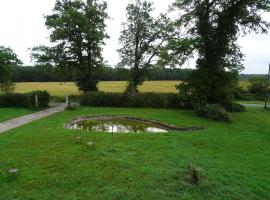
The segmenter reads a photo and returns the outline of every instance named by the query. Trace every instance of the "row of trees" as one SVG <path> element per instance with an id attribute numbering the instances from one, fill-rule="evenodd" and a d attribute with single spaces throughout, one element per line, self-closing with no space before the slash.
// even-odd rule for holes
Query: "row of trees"
<path id="1" fill-rule="evenodd" d="M 72 73 L 62 73 L 62 71 L 52 66 L 34 66 L 36 67 L 30 66 L 12 66 L 11 69 L 12 74 L 11 79 L 12 82 L 73 82 L 75 78 Z M 185 81 L 189 77 L 192 72 L 192 69 L 170 68 L 149 68 L 146 73 L 146 79 L 149 81 L 156 81 L 165 80 L 180 81 L 178 80 Z M 97 74 L 96 79 L 102 81 L 129 81 L 130 69 L 124 68 L 114 68 L 107 66 L 109 67 L 103 67 L 100 73 Z M 266 83 L 266 76 L 264 75 L 240 74 L 239 79 L 247 81 L 250 80 L 254 80 L 254 78 L 262 79 Z"/>
<path id="2" fill-rule="evenodd" d="M 264 21 L 261 14 L 270 11 L 270 0 L 176 0 L 167 13 L 154 17 L 153 13 L 154 9 L 153 4 L 147 0 L 136 0 L 127 6 L 127 16 L 119 41 L 122 46 L 119 50 L 120 58 L 119 66 L 127 67 L 131 69 L 129 77 L 128 93 L 138 92 L 137 88 L 145 80 L 148 69 L 155 67 L 173 67 L 180 66 L 195 54 L 198 54 L 196 68 L 186 82 L 179 87 L 181 93 L 201 102 L 225 104 L 232 101 L 232 89 L 236 82 L 238 74 L 243 68 L 242 64 L 243 56 L 236 42 L 239 35 L 248 33 L 252 31 L 266 33 L 269 26 L 268 22 Z M 103 65 L 102 50 L 105 40 L 108 36 L 105 30 L 106 26 L 105 21 L 108 16 L 106 12 L 107 4 L 101 0 L 57 0 L 52 14 L 45 17 L 47 26 L 51 31 L 50 39 L 52 43 L 51 47 L 41 46 L 33 48 L 32 56 L 38 65 L 50 65 L 75 75 L 75 81 L 80 90 L 85 92 L 97 90 L 98 76 Z M 169 17 L 171 13 L 176 16 L 174 20 Z"/>
<path id="3" fill-rule="evenodd" d="M 12 68 L 12 81 L 15 82 L 73 82 L 75 78 L 72 73 L 63 73 L 56 68 L 52 66 L 39 66 L 33 67 L 29 66 L 29 67 L 26 66 L 22 67 L 18 66 Z M 153 68 L 148 70 L 146 75 L 148 80 L 186 80 L 192 71 L 193 70 L 187 69 L 175 69 L 167 68 L 169 69 L 159 68 Z M 96 75 L 96 79 L 102 81 L 129 81 L 130 70 L 125 68 L 121 68 L 103 67 L 101 72 Z"/>

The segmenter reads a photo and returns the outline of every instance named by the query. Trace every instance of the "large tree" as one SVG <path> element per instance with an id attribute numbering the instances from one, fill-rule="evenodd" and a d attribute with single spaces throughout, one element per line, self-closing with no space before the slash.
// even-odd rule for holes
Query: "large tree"
<path id="1" fill-rule="evenodd" d="M 9 92 L 12 90 L 13 86 L 12 81 L 11 83 L 12 73 L 12 68 L 21 64 L 23 63 L 18 59 L 18 58 L 16 54 L 14 53 L 12 49 L 6 47 L 0 46 L 0 90 L 3 92 Z"/>
<path id="2" fill-rule="evenodd" d="M 179 49 L 184 48 L 189 40 L 192 47 L 190 53 L 195 49 L 198 54 L 196 68 L 182 89 L 185 88 L 186 94 L 193 94 L 195 98 L 202 102 L 213 103 L 219 103 L 224 105 L 232 101 L 231 94 L 233 85 L 236 81 L 238 73 L 243 67 L 242 62 L 243 56 L 237 43 L 237 40 L 240 34 L 245 34 L 251 31 L 266 33 L 269 25 L 262 17 L 262 12 L 269 12 L 270 8 L 270 0 L 177 0 L 173 7 L 176 10 L 181 10 L 180 16 L 176 23 L 180 28 L 188 30 L 186 37 L 188 39 L 178 45 Z M 176 50 L 172 49 L 172 56 Z"/>
<path id="3" fill-rule="evenodd" d="M 120 36 L 119 41 L 122 47 L 118 50 L 120 54 L 121 61 L 118 66 L 125 67 L 129 67 L 131 71 L 129 84 L 127 88 L 127 92 L 131 93 L 138 92 L 138 86 L 144 82 L 146 70 L 153 65 L 156 59 L 160 52 L 160 50 L 166 40 L 166 29 L 164 25 L 167 21 L 166 17 L 162 15 L 156 19 L 153 17 L 153 13 L 154 9 L 152 3 L 146 0 L 137 0 L 133 3 L 128 4 L 127 9 L 127 18 L 125 23 L 123 23 L 123 29 Z"/>
<path id="4" fill-rule="evenodd" d="M 107 6 L 106 2 L 99 0 L 57 0 L 52 15 L 46 16 L 46 25 L 51 31 L 50 39 L 54 46 L 50 47 L 41 46 L 33 49 L 33 56 L 37 61 L 39 63 L 52 64 L 60 68 L 63 68 L 71 73 L 75 73 L 75 81 L 80 90 L 85 92 L 98 90 L 97 87 L 98 80 L 96 78 L 95 74 L 99 72 L 100 68 L 103 66 L 102 47 L 104 44 L 104 39 L 108 37 L 105 30 L 106 27 L 105 20 L 107 16 L 106 10 Z"/>

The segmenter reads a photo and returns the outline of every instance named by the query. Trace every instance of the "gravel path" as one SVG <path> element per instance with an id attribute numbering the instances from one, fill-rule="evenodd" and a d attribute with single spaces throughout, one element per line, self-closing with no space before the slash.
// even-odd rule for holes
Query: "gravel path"
<path id="1" fill-rule="evenodd" d="M 30 122 L 38 120 L 43 118 L 54 114 L 60 112 L 64 111 L 66 107 L 66 104 L 64 103 L 60 103 L 62 104 L 58 104 L 53 107 L 49 109 L 38 112 L 28 115 L 16 118 L 6 121 L 0 123 L 0 134 L 2 134 L 9 130 L 22 126 L 22 125 L 30 123 Z"/>

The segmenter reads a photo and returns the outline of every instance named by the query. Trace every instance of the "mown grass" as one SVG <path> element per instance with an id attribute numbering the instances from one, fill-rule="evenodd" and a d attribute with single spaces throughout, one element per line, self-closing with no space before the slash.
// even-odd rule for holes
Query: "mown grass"
<path id="1" fill-rule="evenodd" d="M 243 104 L 254 104 L 263 105 L 266 103 L 262 101 L 238 101 L 238 103 Z M 269 102 L 268 101 L 268 103 L 269 103 Z"/>
<path id="2" fill-rule="evenodd" d="M 80 94 L 75 84 L 70 82 L 66 83 L 52 82 L 48 83 L 48 82 L 43 83 L 39 82 L 33 82 L 31 83 L 17 83 L 16 85 L 15 92 L 25 93 L 28 92 L 35 90 L 46 90 L 53 96 L 59 96 L 76 95 Z M 140 87 L 140 91 L 143 92 L 157 92 L 172 93 L 176 92 L 175 84 L 176 85 L 180 83 L 180 81 L 149 81 L 144 83 L 144 85 Z M 110 92 L 124 92 L 125 89 L 127 85 L 127 82 L 121 81 L 108 81 L 106 82 L 100 82 L 99 86 L 98 86 L 101 91 Z"/>
<path id="3" fill-rule="evenodd" d="M 19 108 L 0 108 L 0 122 L 3 121 L 7 120 L 21 116 L 29 114 L 31 114 L 33 111 L 29 109 Z"/>
<path id="4" fill-rule="evenodd" d="M 10 131 L 6 134 L 0 136 L 0 200 L 16 199 L 20 200 L 37 199 L 85 200 L 94 199 L 153 199 L 202 200 L 206 199 L 221 200 L 268 200 L 270 195 L 270 148 L 270 112 L 263 111 L 256 108 L 248 108 L 248 112 L 233 114 L 233 124 L 218 123 L 195 117 L 192 112 L 175 110 L 160 109 L 96 108 L 81 108 L 74 111 L 66 111 Z M 111 114 L 139 116 L 146 118 L 164 121 L 168 123 L 183 126 L 191 126 L 195 125 L 206 126 L 207 130 L 192 132 L 171 132 L 164 134 L 114 134 L 114 144 L 110 134 L 92 133 L 82 131 L 64 130 L 63 125 L 66 121 L 78 116 L 95 115 Z M 201 186 L 193 186 L 184 181 L 187 165 L 190 161 L 201 167 L 204 178 Z M 88 148 L 84 145 L 75 144 L 74 138 L 80 134 L 85 142 L 96 141 L 95 148 Z M 5 172 L 12 167 L 20 168 L 20 174 L 16 180 L 9 180 Z"/>

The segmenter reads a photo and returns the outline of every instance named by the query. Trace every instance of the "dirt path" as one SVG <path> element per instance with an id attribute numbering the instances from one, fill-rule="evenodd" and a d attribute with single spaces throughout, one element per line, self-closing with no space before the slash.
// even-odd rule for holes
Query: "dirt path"
<path id="1" fill-rule="evenodd" d="M 64 111 L 66 107 L 66 104 L 64 103 L 60 103 L 62 104 L 58 104 L 51 108 L 43 111 L 38 112 L 28 115 L 16 118 L 6 121 L 0 123 L 0 134 L 2 134 L 9 130 L 22 126 L 22 125 L 30 123 L 30 122 L 38 120 L 43 118 L 54 114 L 60 112 Z"/>

